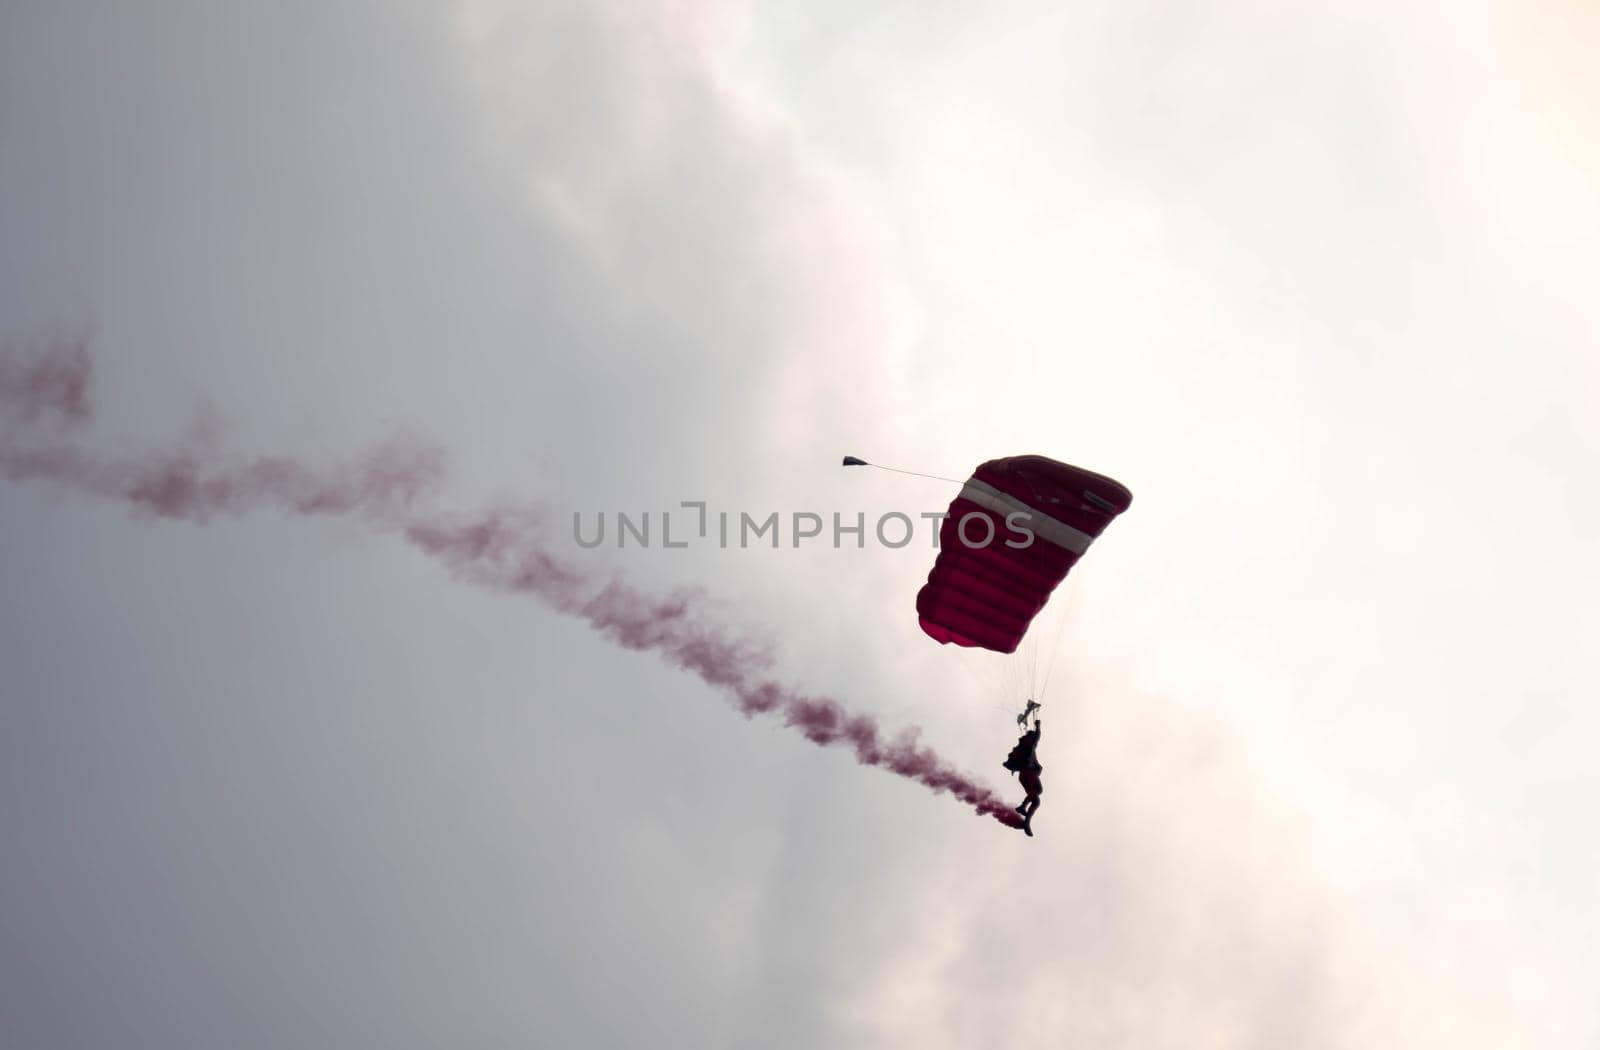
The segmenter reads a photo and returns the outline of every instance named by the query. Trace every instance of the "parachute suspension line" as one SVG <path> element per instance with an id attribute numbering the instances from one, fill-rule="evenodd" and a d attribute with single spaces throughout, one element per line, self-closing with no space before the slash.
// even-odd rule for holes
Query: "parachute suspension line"
<path id="1" fill-rule="evenodd" d="M 1039 683 L 1038 670 L 1039 647 L 1036 641 L 1029 641 L 1030 653 L 1030 667 L 1028 675 L 1029 695 L 1026 699 L 1039 699 L 1034 693 Z"/>
<path id="2" fill-rule="evenodd" d="M 871 463 L 853 456 L 846 456 L 843 461 L 843 466 L 868 466 L 877 469 L 901 474 L 946 482 L 958 485 L 965 484 L 961 480 L 935 475 L 905 470 Z"/>
<path id="3" fill-rule="evenodd" d="M 1047 660 L 1044 680 L 1039 689 L 1038 699 L 1042 700 L 1048 689 L 1048 684 L 1059 655 L 1061 639 L 1071 610 L 1071 591 L 1064 602 L 1059 621 Z"/>

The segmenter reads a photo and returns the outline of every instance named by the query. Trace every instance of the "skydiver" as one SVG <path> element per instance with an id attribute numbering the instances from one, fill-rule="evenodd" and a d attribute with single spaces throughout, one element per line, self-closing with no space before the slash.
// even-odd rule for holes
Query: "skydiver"
<path id="1" fill-rule="evenodd" d="M 1042 793 L 1042 766 L 1038 761 L 1037 748 L 1041 734 L 1042 724 L 1036 716 L 1033 729 L 1024 734 L 1003 765 L 1018 774 L 1026 796 L 1023 803 L 1015 809 L 1023 818 L 1023 831 L 1032 838 L 1031 819 L 1040 804 Z"/>

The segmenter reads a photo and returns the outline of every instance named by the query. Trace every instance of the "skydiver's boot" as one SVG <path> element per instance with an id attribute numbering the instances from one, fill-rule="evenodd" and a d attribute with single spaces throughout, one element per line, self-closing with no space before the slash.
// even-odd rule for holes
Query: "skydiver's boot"
<path id="1" fill-rule="evenodd" d="M 1033 837 L 1033 833 L 1031 829 L 1031 820 L 1032 814 L 1030 813 L 1025 817 L 1022 829 L 1028 837 Z"/>

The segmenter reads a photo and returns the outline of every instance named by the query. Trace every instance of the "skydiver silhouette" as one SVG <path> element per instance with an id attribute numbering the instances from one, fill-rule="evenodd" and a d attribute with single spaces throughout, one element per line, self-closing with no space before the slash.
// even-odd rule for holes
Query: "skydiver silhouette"
<path id="1" fill-rule="evenodd" d="M 1017 773 L 1026 796 L 1023 803 L 1015 809 L 1024 819 L 1022 830 L 1032 838 L 1031 819 L 1040 804 L 1042 793 L 1042 767 L 1037 756 L 1037 747 L 1041 736 L 1042 724 L 1036 716 L 1033 729 L 1023 734 L 1003 765 L 1007 769 Z"/>

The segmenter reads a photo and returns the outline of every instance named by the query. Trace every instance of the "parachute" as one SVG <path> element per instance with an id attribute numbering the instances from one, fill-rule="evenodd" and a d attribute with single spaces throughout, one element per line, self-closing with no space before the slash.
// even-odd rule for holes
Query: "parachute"
<path id="1" fill-rule="evenodd" d="M 1107 526 L 1132 504 L 1128 488 L 1110 478 L 1038 455 L 994 459 L 979 466 L 954 500 L 940 530 L 940 553 L 915 603 L 923 631 L 941 643 L 1013 653 L 1057 586 Z"/>

